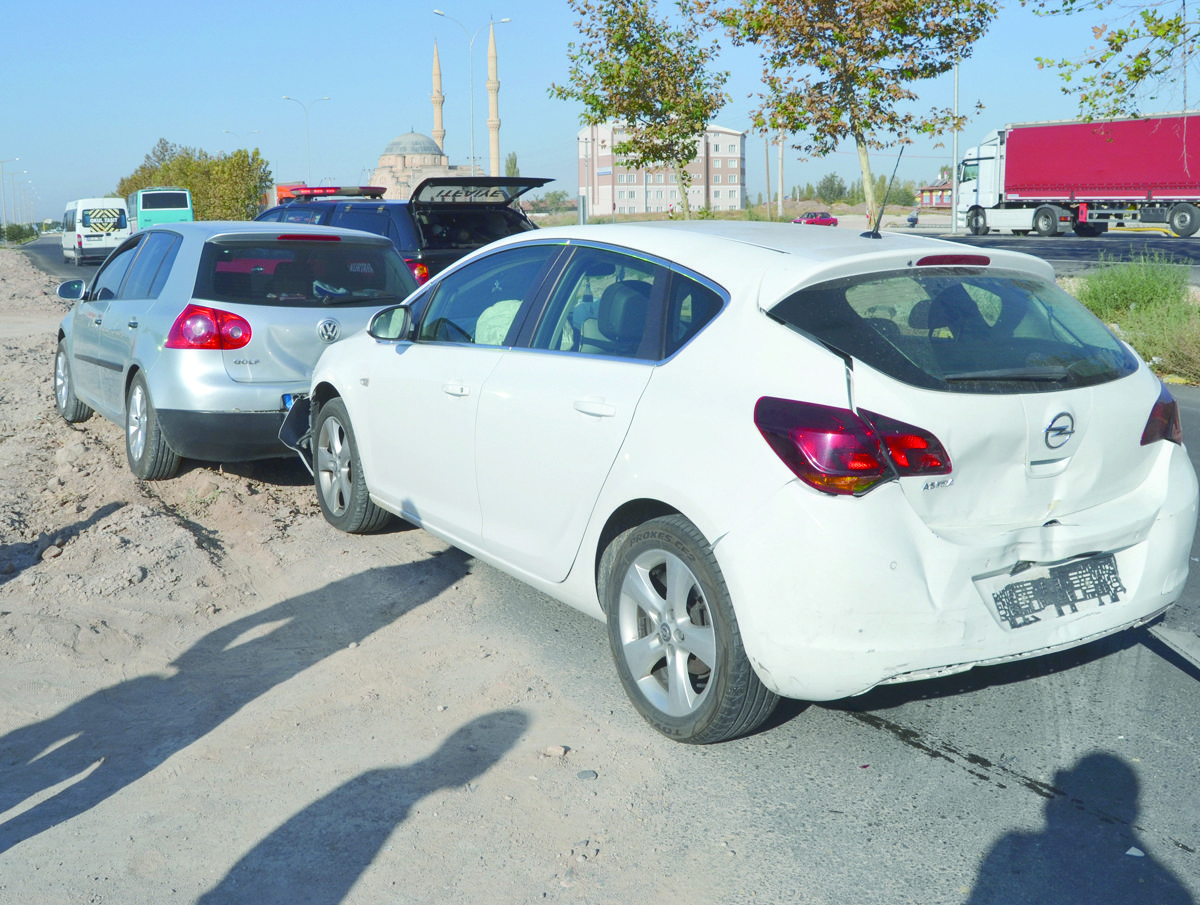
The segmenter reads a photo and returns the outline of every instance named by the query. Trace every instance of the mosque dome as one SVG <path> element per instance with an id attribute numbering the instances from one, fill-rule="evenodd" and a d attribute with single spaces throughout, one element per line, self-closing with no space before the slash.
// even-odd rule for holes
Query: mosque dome
<path id="1" fill-rule="evenodd" d="M 384 150 L 384 155 L 430 155 L 439 156 L 443 154 L 442 150 L 432 138 L 415 132 L 410 132 L 393 139 Z"/>

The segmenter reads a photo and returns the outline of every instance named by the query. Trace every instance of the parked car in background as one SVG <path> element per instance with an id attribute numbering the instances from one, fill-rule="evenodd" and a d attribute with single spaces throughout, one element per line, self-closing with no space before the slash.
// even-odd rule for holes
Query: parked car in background
<path id="1" fill-rule="evenodd" d="M 311 395 L 290 412 L 281 436 L 306 452 L 324 517 L 345 532 L 376 531 L 396 514 L 576 608 L 604 620 L 619 676 L 634 705 L 657 730 L 682 742 L 715 742 L 760 726 L 780 696 L 820 701 L 1069 648 L 1157 618 L 1182 593 L 1197 519 L 1197 481 L 1182 442 L 1178 406 L 1153 371 L 1078 302 L 1056 286 L 1052 267 L 1030 256 L 895 233 L 874 236 L 751 222 L 692 221 L 546 229 L 495 243 L 439 275 L 402 306 L 381 310 L 367 331 L 325 350 L 314 371 Z"/>
<path id="2" fill-rule="evenodd" d="M 516 202 L 521 195 L 553 180 L 547 178 L 481 177 L 430 177 L 416 186 L 409 200 L 383 200 L 383 187 L 304 187 L 292 190 L 299 198 L 261 213 L 255 220 L 288 223 L 317 223 L 373 232 L 390 238 L 420 284 L 468 253 L 492 241 L 536 228 Z"/>
<path id="3" fill-rule="evenodd" d="M 812 211 L 804 213 L 792 220 L 793 223 L 813 225 L 832 226 L 838 226 L 838 219 L 827 211 Z"/>
<path id="4" fill-rule="evenodd" d="M 54 368 L 55 404 L 60 415 L 69 422 L 85 421 L 94 411 L 125 428 L 129 467 L 141 479 L 163 479 L 175 475 L 183 458 L 219 461 L 239 461 L 291 455 L 277 434 L 293 394 L 306 394 L 313 366 L 324 347 L 365 326 L 378 308 L 399 301 L 416 288 L 415 280 L 389 241 L 376 235 L 324 227 L 289 225 L 285 233 L 272 223 L 180 222 L 136 233 L 115 250 L 90 283 L 74 279 L 59 286 L 59 296 L 76 302 L 59 326 Z"/>

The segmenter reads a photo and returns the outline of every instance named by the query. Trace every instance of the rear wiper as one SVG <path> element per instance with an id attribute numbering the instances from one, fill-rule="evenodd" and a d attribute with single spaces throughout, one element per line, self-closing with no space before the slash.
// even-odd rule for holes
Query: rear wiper
<path id="1" fill-rule="evenodd" d="M 956 373 L 943 376 L 942 379 L 947 382 L 991 381 L 1026 381 L 1059 382 L 1069 379 L 1071 375 L 1070 369 L 1064 366 L 1043 366 L 1020 369 L 998 369 Z"/>

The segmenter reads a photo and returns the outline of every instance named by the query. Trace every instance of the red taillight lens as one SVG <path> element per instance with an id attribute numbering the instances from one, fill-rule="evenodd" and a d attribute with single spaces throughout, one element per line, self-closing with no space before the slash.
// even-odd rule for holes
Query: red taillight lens
<path id="1" fill-rule="evenodd" d="M 755 423 L 769 445 L 796 476 L 816 489 L 832 494 L 860 495 L 892 477 L 950 473 L 951 463 L 942 444 L 928 431 L 887 417 L 865 412 L 862 417 L 849 410 L 763 396 L 755 406 Z"/>
<path id="2" fill-rule="evenodd" d="M 1181 421 L 1177 403 L 1164 384 L 1151 412 L 1141 438 L 1141 445 L 1147 445 L 1163 440 L 1182 445 L 1183 437 Z"/>
<path id="3" fill-rule="evenodd" d="M 251 339 L 250 323 L 238 315 L 218 309 L 189 304 L 173 323 L 165 344 L 166 348 L 233 350 L 244 347 Z"/>
<path id="4" fill-rule="evenodd" d="M 406 263 L 416 280 L 418 285 L 422 285 L 429 280 L 430 274 L 427 265 L 420 261 L 411 259 L 404 259 Z"/>
<path id="5" fill-rule="evenodd" d="M 860 413 L 875 429 L 897 471 L 900 476 L 948 474 L 952 469 L 949 457 L 940 441 L 931 433 L 915 426 L 864 410 Z"/>

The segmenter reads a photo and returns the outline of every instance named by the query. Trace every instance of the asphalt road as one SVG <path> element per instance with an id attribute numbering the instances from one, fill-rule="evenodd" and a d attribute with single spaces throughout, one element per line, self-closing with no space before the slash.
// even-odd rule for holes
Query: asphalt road
<path id="1" fill-rule="evenodd" d="M 726 846 L 729 861 L 711 861 L 698 869 L 750 879 L 746 901 L 854 905 L 913 903 L 1095 905 L 1099 903 L 1200 903 L 1200 782 L 1196 782 L 1200 672 L 1140 630 L 1059 655 L 939 680 L 877 690 L 854 700 L 817 705 L 786 701 L 767 728 L 751 737 L 713 747 L 674 746 L 654 765 L 670 780 L 671 796 L 645 798 L 644 812 L 669 816 L 673 834 L 662 840 L 663 872 L 677 873 L 680 901 L 704 901 L 689 895 L 696 859 L 677 860 L 689 843 Z M 501 573 L 481 568 L 489 586 L 486 634 L 511 645 L 573 705 L 599 712 L 625 730 L 636 732 L 640 721 L 620 690 L 600 624 L 538 595 Z M 1091 267 L 1099 251 L 1121 247 L 1111 236 L 1093 240 L 989 238 L 961 241 L 1043 249 L 1044 256 L 1074 255 Z M 1181 600 L 1165 620 L 1175 629 L 1200 635 L 1200 569 L 1194 569 Z M 1175 386 L 1194 464 L 1200 451 L 1200 389 Z M 1163 239 L 1178 254 L 1194 243 Z M 64 266 L 67 277 L 95 271 Z"/>

